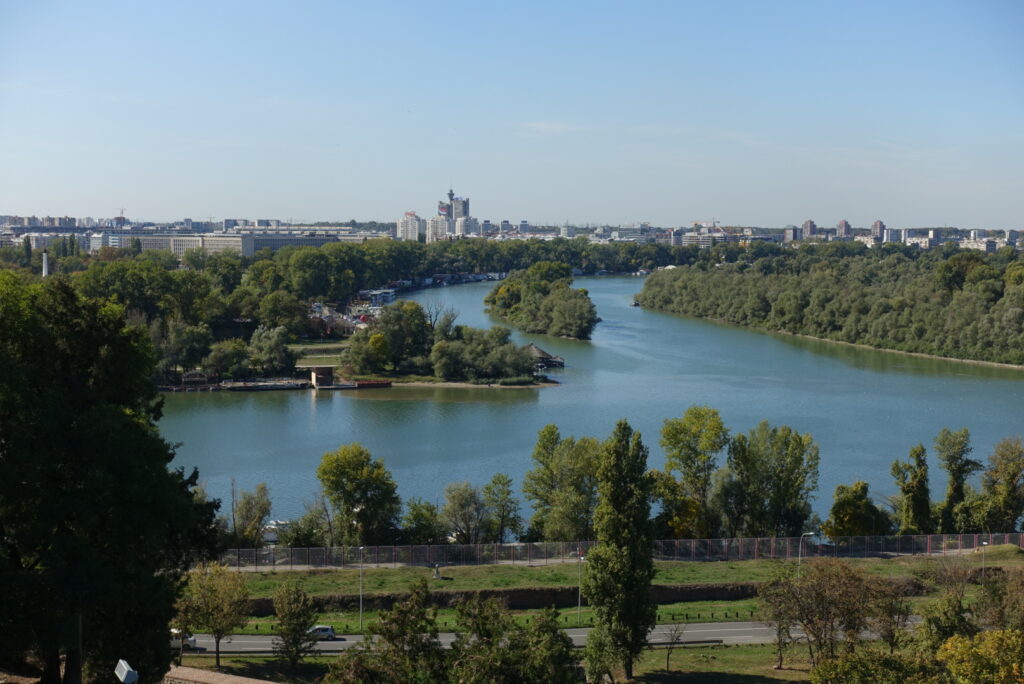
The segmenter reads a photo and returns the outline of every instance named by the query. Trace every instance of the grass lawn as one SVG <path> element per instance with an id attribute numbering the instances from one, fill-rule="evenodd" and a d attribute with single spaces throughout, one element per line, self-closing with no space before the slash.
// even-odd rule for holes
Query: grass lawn
<path id="1" fill-rule="evenodd" d="M 521 587 L 554 587 L 577 586 L 579 570 L 573 562 L 560 563 L 525 565 L 473 565 L 444 567 L 441 572 L 446 579 L 443 583 L 431 579 L 432 569 L 424 567 L 366 567 L 363 579 L 365 593 L 405 592 L 413 581 L 421 578 L 428 580 L 432 589 L 456 591 Z M 655 584 L 698 584 L 761 581 L 769 579 L 777 566 L 785 561 L 750 560 L 699 562 L 677 561 L 656 561 Z M 310 595 L 359 595 L 359 569 L 291 571 L 281 569 L 276 571 L 245 572 L 249 593 L 254 597 L 270 597 L 281 582 L 296 581 Z M 943 557 L 904 556 L 890 559 L 850 559 L 851 563 L 876 576 L 912 576 L 927 577 L 939 567 Z M 988 567 L 1019 567 L 1024 565 L 1024 552 L 1012 545 L 992 547 L 986 551 L 984 561 Z M 970 552 L 954 557 L 969 566 L 982 567 L 982 553 Z"/>
<path id="2" fill-rule="evenodd" d="M 774 671 L 775 657 L 772 645 L 744 645 L 740 646 L 712 646 L 677 648 L 672 650 L 669 668 L 666 669 L 666 649 L 652 649 L 643 653 L 639 662 L 634 667 L 634 682 L 699 682 L 709 684 L 770 684 L 776 682 L 809 681 L 809 666 L 804 655 L 793 650 L 786 656 L 785 669 Z M 621 671 L 616 673 L 618 679 L 622 675 Z"/>
<path id="3" fill-rule="evenodd" d="M 658 620 L 659 624 L 672 623 L 743 621 L 756 619 L 756 602 L 753 598 L 734 601 L 700 601 L 658 605 Z M 316 623 L 332 625 L 339 634 L 358 633 L 359 615 L 357 610 L 321 613 Z M 583 606 L 578 613 L 576 607 L 561 609 L 559 621 L 564 628 L 580 626 L 593 627 L 594 614 L 589 607 Z M 277 622 L 273 617 L 253 618 L 238 634 L 272 634 Z M 456 631 L 456 610 L 448 608 L 438 610 L 438 624 L 440 631 Z M 518 622 L 526 624 L 541 611 L 537 610 L 516 610 L 511 612 Z M 364 611 L 364 628 L 368 628 L 370 622 L 378 619 L 378 611 Z"/>
<path id="4" fill-rule="evenodd" d="M 221 671 L 227 674 L 289 684 L 313 684 L 326 674 L 329 665 L 337 656 L 323 656 L 309 657 L 294 670 L 289 669 L 288 665 L 272 656 L 234 656 L 221 654 Z M 182 665 L 188 667 L 216 670 L 214 654 L 185 654 L 182 658 Z"/>

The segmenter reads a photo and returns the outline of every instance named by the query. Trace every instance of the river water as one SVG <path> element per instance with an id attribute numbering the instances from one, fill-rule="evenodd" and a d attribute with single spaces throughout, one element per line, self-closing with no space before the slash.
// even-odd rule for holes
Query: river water
<path id="1" fill-rule="evenodd" d="M 663 419 L 680 416 L 692 403 L 717 407 L 731 431 L 746 431 L 763 419 L 812 433 L 821 447 L 820 492 L 815 508 L 825 518 L 836 485 L 866 479 L 877 498 L 895 492 L 889 465 L 920 441 L 929 447 L 941 427 L 970 428 L 976 455 L 984 460 L 1001 438 L 1022 433 L 1021 408 L 1024 404 L 1024 371 L 920 358 L 741 329 L 628 306 L 643 282 L 633 277 L 578 278 L 575 286 L 588 288 L 601 318 L 591 341 L 572 341 L 540 335 L 514 335 L 520 344 L 529 341 L 566 360 L 566 369 L 553 373 L 560 386 L 534 389 L 484 389 L 401 388 L 330 392 L 188 393 L 168 394 L 160 429 L 167 440 L 180 444 L 174 465 L 198 468 L 209 495 L 229 500 L 232 478 L 240 490 L 267 482 L 278 518 L 297 516 L 318 488 L 315 471 L 322 454 L 348 442 L 359 442 L 384 461 L 397 481 L 400 495 L 442 503 L 445 484 L 458 480 L 484 485 L 495 472 L 506 472 L 520 486 L 539 428 L 555 422 L 564 435 L 608 437 L 618 419 L 626 417 L 651 449 L 650 466 L 661 467 L 664 457 L 658 442 Z M 482 309 L 488 283 L 420 291 L 412 297 L 422 303 L 435 302 L 459 311 L 459 323 L 482 327 L 495 324 Z M 941 496 L 945 479 L 931 456 L 933 499 Z"/>

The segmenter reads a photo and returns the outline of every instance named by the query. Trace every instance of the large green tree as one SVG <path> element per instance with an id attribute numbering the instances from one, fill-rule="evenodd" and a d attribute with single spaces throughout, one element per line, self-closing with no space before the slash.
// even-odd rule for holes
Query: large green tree
<path id="1" fill-rule="evenodd" d="M 603 445 L 597 471 L 599 502 L 595 515 L 596 546 L 588 552 L 582 589 L 615 649 L 621 654 L 627 680 L 632 677 L 633 664 L 647 644 L 647 635 L 656 623 L 656 607 L 650 595 L 650 588 L 654 575 L 653 548 L 653 530 L 650 518 L 652 481 L 647 472 L 648 451 L 639 433 L 633 431 L 627 421 L 620 420 L 611 436 Z"/>
<path id="2" fill-rule="evenodd" d="M 739 532 L 745 536 L 799 536 L 811 513 L 811 502 L 817 489 L 819 457 L 819 450 L 810 433 L 801 434 L 787 426 L 774 427 L 763 421 L 748 433 L 735 436 L 729 446 L 727 476 L 733 480 L 732 490 L 734 495 L 732 505 L 742 521 Z"/>
<path id="3" fill-rule="evenodd" d="M 316 472 L 325 496 L 334 506 L 336 514 L 334 523 L 339 529 L 337 536 L 350 545 L 394 543 L 398 517 L 401 509 L 401 503 L 393 477 L 380 458 L 374 459 L 368 450 L 357 443 L 341 446 L 337 451 L 325 453 Z"/>
<path id="4" fill-rule="evenodd" d="M 175 452 L 156 430 L 161 401 L 150 379 L 154 361 L 144 330 L 126 327 L 123 308 L 80 297 L 63 279 L 51 278 L 40 284 L 26 284 L 10 272 L 0 274 L 0 549 L 0 653 L 16 657 L 31 650 L 43 665 L 43 681 L 49 684 L 61 681 L 61 654 L 65 655 L 64 682 L 79 683 L 84 662 L 91 670 L 106 672 L 119 657 L 128 660 L 145 681 L 159 681 L 171 659 L 167 632 L 183 574 L 201 552 L 213 550 L 215 503 L 196 500 L 192 494 L 199 476 L 168 468 Z"/>
<path id="5" fill-rule="evenodd" d="M 533 504 L 534 510 L 530 525 L 533 533 L 547 541 L 575 541 L 593 538 L 594 511 L 597 503 L 597 467 L 601 444 L 589 436 L 577 439 L 572 437 L 562 438 L 556 425 L 550 424 L 540 430 L 532 456 L 535 467 L 526 474 L 523 485 L 524 496 Z"/>
<path id="6" fill-rule="evenodd" d="M 707 406 L 694 405 L 687 409 L 681 418 L 665 420 L 662 428 L 661 445 L 666 451 L 666 472 L 671 474 L 678 470 L 682 496 L 693 501 L 696 512 L 696 523 L 692 536 L 709 537 L 714 527 L 709 502 L 712 476 L 717 467 L 717 457 L 729 443 L 728 431 L 717 410 Z"/>

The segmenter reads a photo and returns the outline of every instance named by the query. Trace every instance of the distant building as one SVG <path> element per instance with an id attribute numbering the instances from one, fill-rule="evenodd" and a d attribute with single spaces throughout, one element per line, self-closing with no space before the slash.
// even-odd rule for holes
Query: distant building
<path id="1" fill-rule="evenodd" d="M 879 240 L 884 239 L 885 235 L 886 225 L 881 220 L 877 220 L 872 223 L 871 230 L 871 236 Z"/>
<path id="2" fill-rule="evenodd" d="M 816 223 L 812 220 L 806 220 L 802 225 L 802 229 L 805 236 L 815 236 L 817 229 Z"/>
<path id="3" fill-rule="evenodd" d="M 450 232 L 450 220 L 447 215 L 439 215 L 431 217 L 427 223 L 426 232 L 426 242 L 429 243 L 447 239 Z"/>
<path id="4" fill-rule="evenodd" d="M 455 222 L 455 235 L 458 237 L 463 237 L 469 235 L 475 235 L 479 234 L 479 224 L 476 218 L 468 216 L 464 216 L 456 219 Z"/>
<path id="5" fill-rule="evenodd" d="M 408 211 L 397 221 L 396 237 L 401 240 L 405 240 L 418 241 L 421 235 L 426 235 L 427 221 L 421 218 L 413 211 Z"/>
<path id="6" fill-rule="evenodd" d="M 852 236 L 852 228 L 850 224 L 847 220 L 843 219 L 837 223 L 836 232 L 836 238 L 848 238 Z"/>
<path id="7" fill-rule="evenodd" d="M 784 229 L 783 234 L 783 242 L 787 243 L 797 241 L 801 241 L 803 238 L 803 229 L 793 226 L 789 226 Z"/>
<path id="8" fill-rule="evenodd" d="M 499 233 L 503 234 L 507 234 L 512 232 L 512 227 L 511 223 L 507 220 L 502 220 L 499 227 Z"/>

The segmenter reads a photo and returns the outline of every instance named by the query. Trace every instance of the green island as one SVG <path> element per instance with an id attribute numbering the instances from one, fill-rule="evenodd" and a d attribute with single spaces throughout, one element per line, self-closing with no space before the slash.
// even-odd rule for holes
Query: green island
<path id="1" fill-rule="evenodd" d="M 1024 257 L 1010 246 L 991 253 L 947 247 L 929 250 L 892 243 L 869 249 L 861 243 L 805 244 L 793 249 L 766 243 L 752 243 L 748 248 L 732 250 L 721 262 L 700 261 L 652 273 L 635 299 L 642 306 L 683 315 L 722 321 L 748 327 L 869 346 L 876 348 L 959 359 L 1019 365 L 1024 364 Z"/>
<path id="2" fill-rule="evenodd" d="M 572 270 L 566 263 L 544 261 L 533 264 L 527 269 L 514 271 L 503 281 L 495 285 L 484 301 L 492 314 L 527 332 L 540 333 L 577 339 L 589 339 L 595 325 L 600 320 L 586 290 L 571 288 Z"/>
<path id="3" fill-rule="evenodd" d="M 378 376 L 384 372 L 389 377 L 417 377 L 431 374 L 439 380 L 518 385 L 534 384 L 534 358 L 526 349 L 511 342 L 509 329 L 496 326 L 485 330 L 455 324 L 456 314 L 450 311 L 428 312 L 418 303 L 406 300 L 389 305 L 367 327 L 356 332 L 351 338 L 342 363 L 352 374 Z"/>

